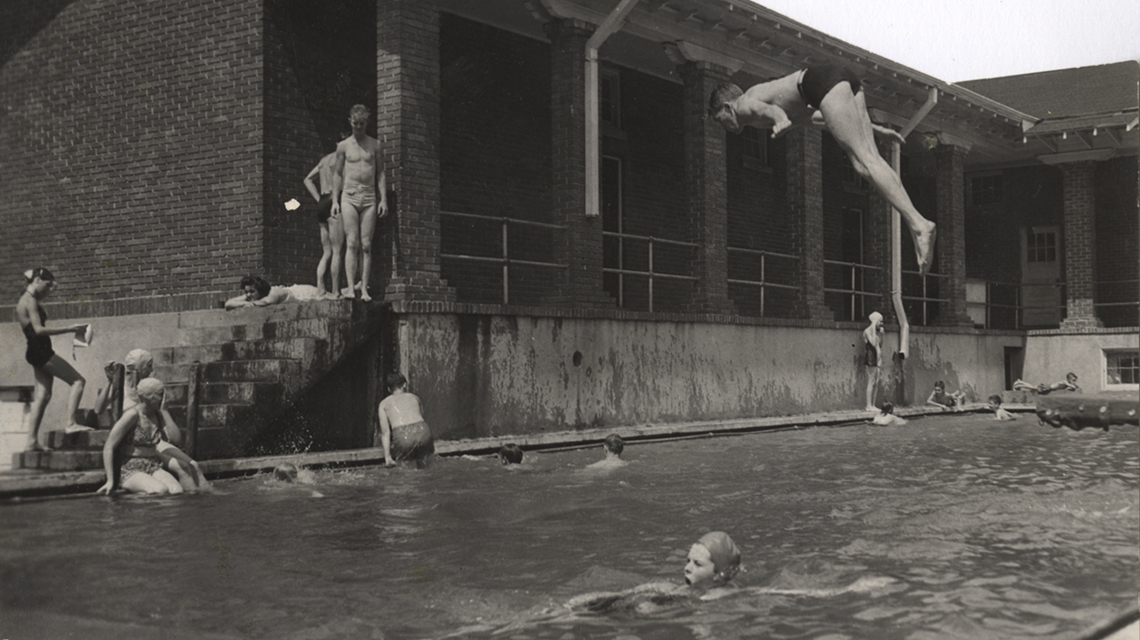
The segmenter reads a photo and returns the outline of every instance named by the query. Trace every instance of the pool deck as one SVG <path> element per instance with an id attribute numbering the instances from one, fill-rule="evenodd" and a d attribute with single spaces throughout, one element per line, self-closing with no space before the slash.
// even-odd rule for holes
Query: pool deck
<path id="1" fill-rule="evenodd" d="M 476 439 L 440 440 L 435 443 L 436 453 L 443 456 L 462 455 L 484 455 L 496 453 L 503 444 L 514 443 L 528 450 L 569 449 L 596 446 L 609 434 L 616 433 L 628 442 L 644 442 L 823 426 L 837 426 L 868 423 L 871 415 L 863 409 L 802 415 L 676 423 L 659 423 L 524 435 L 508 435 Z M 208 460 L 199 463 L 202 471 L 210 480 L 269 472 L 279 464 L 286 462 L 309 468 L 332 468 L 377 465 L 383 464 L 382 449 L 373 448 L 313 452 L 257 457 Z M 19 469 L 0 473 L 0 501 L 70 494 L 91 494 L 106 481 L 102 470 L 48 471 Z M 929 406 L 897 407 L 895 414 L 908 418 L 949 413 Z M 1029 404 L 1002 404 L 1010 412 L 1030 412 L 1025 418 L 1033 419 L 1034 406 Z M 986 404 L 965 404 L 964 412 L 986 411 Z"/>

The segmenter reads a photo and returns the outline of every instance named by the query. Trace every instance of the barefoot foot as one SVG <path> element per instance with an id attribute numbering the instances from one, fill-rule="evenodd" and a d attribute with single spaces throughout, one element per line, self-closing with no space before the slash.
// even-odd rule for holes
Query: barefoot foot
<path id="1" fill-rule="evenodd" d="M 94 429 L 88 426 L 75 424 L 74 423 L 66 426 L 65 429 L 65 434 L 70 434 L 88 431 L 93 431 Z"/>
<path id="2" fill-rule="evenodd" d="M 930 221 L 928 228 L 912 231 L 912 235 L 914 242 L 919 273 L 924 276 L 928 273 L 932 265 L 934 253 L 937 232 L 936 225 Z"/>

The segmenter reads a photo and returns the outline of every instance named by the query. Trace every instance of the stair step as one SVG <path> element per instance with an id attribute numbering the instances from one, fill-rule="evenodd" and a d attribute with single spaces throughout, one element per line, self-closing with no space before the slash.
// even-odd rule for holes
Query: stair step
<path id="1" fill-rule="evenodd" d="M 103 467 L 102 451 L 92 450 L 88 451 L 61 451 L 39 452 L 24 452 L 13 454 L 13 467 L 20 469 L 33 469 L 57 471 L 69 471 L 87 469 L 99 469 Z"/>
<path id="2" fill-rule="evenodd" d="M 243 324 L 189 328 L 181 331 L 175 347 L 189 347 L 236 342 L 293 338 L 310 338 L 318 336 L 322 337 L 331 335 L 351 320 L 344 318 L 317 317 L 249 325 Z M 156 364 L 161 363 L 156 354 Z"/>
<path id="3" fill-rule="evenodd" d="M 179 326 L 187 329 L 205 327 L 228 326 L 240 324 L 251 325 L 311 318 L 352 318 L 354 311 L 354 305 L 352 300 L 323 300 L 281 304 L 266 307 L 246 308 L 229 311 L 218 309 L 189 312 L 180 315 Z"/>
<path id="4" fill-rule="evenodd" d="M 53 449 L 74 450 L 102 450 L 105 443 L 110 433 L 110 429 L 100 429 L 96 430 L 67 434 L 62 430 L 49 431 L 47 435 L 47 446 Z"/>
<path id="5" fill-rule="evenodd" d="M 240 361 L 223 361 L 206 363 L 201 366 L 201 382 L 279 382 L 288 386 L 299 382 L 303 373 L 302 363 L 298 360 L 286 359 L 263 359 Z M 182 364 L 156 365 L 153 375 L 169 385 L 184 385 L 188 383 L 190 365 Z"/>
<path id="6" fill-rule="evenodd" d="M 270 417 L 271 413 L 266 412 L 264 408 L 248 404 L 221 404 L 217 405 L 202 405 L 199 409 L 198 430 L 214 428 L 225 428 L 237 432 L 248 430 L 260 420 Z"/>
<path id="7" fill-rule="evenodd" d="M 269 406 L 277 406 L 284 400 L 284 391 L 282 385 L 276 382 L 226 382 L 200 384 L 198 400 L 200 405 L 215 404 L 261 404 L 265 403 Z M 184 385 L 167 386 L 166 402 L 171 405 L 185 405 L 187 401 L 186 395 L 188 387 Z"/>
<path id="8" fill-rule="evenodd" d="M 314 362 L 316 358 L 323 357 L 327 351 L 327 342 L 319 338 L 311 337 L 294 337 L 286 339 L 263 339 L 229 342 L 225 343 L 182 346 L 156 350 L 154 354 L 157 363 L 166 364 L 188 364 L 196 361 L 206 362 L 276 358 L 296 359 Z"/>

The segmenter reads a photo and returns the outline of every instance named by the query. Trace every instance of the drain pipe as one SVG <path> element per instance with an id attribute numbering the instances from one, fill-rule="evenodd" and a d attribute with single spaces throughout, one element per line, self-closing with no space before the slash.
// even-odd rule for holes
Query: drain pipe
<path id="1" fill-rule="evenodd" d="M 902 300 L 901 215 L 897 209 L 892 208 L 891 229 L 892 262 L 891 267 L 891 296 L 894 309 L 900 325 L 899 348 L 899 359 L 904 361 L 909 351 L 909 343 L 910 327 Z M 925 103 L 900 132 L 903 137 L 907 137 L 938 103 L 939 90 L 935 87 L 931 87 Z M 892 168 L 901 179 L 901 144 L 895 140 L 892 144 Z"/>
<path id="2" fill-rule="evenodd" d="M 639 0 L 621 0 L 612 12 L 606 17 L 586 43 L 585 96 L 585 116 L 586 120 L 585 133 L 585 184 L 586 188 L 585 207 L 585 216 L 590 217 L 599 216 L 601 211 L 600 196 L 600 128 L 598 108 L 599 95 L 598 50 L 610 35 L 620 30 L 623 21 L 636 5 Z"/>

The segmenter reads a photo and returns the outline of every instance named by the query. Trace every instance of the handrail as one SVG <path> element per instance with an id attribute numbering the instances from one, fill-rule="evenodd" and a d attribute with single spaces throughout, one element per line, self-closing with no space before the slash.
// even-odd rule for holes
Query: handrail
<path id="1" fill-rule="evenodd" d="M 512 258 L 510 254 L 510 239 L 509 228 L 511 224 L 556 230 L 565 230 L 565 225 L 523 220 L 501 216 L 491 216 L 460 212 L 441 211 L 441 216 L 456 218 L 465 218 L 501 224 L 500 245 L 500 256 L 483 256 L 440 252 L 440 258 L 497 264 L 501 265 L 502 304 L 510 304 L 510 270 L 512 266 L 527 266 L 564 269 L 568 266 L 555 262 L 550 262 Z"/>
<path id="2" fill-rule="evenodd" d="M 603 237 L 616 238 L 619 244 L 618 253 L 618 265 L 614 267 L 603 267 L 603 273 L 617 274 L 618 278 L 618 308 L 624 308 L 625 302 L 625 276 L 642 276 L 648 278 L 647 289 L 647 297 L 648 311 L 653 313 L 655 304 L 654 295 L 654 282 L 656 278 L 686 281 L 698 281 L 697 277 L 690 275 L 659 272 L 654 269 L 654 244 L 662 244 L 696 249 L 699 245 L 694 242 L 674 240 L 652 236 L 646 236 L 618 231 L 603 231 Z M 631 269 L 625 267 L 624 260 L 624 243 L 627 240 L 647 242 L 647 266 L 645 270 Z"/>
<path id="3" fill-rule="evenodd" d="M 771 257 L 799 261 L 799 256 L 766 250 L 729 246 L 726 251 L 760 256 L 760 265 L 759 280 L 727 279 L 727 283 L 740 285 L 760 287 L 760 317 L 766 316 L 767 308 L 767 289 L 799 290 L 800 286 L 769 281 L 767 277 L 767 259 Z"/>

